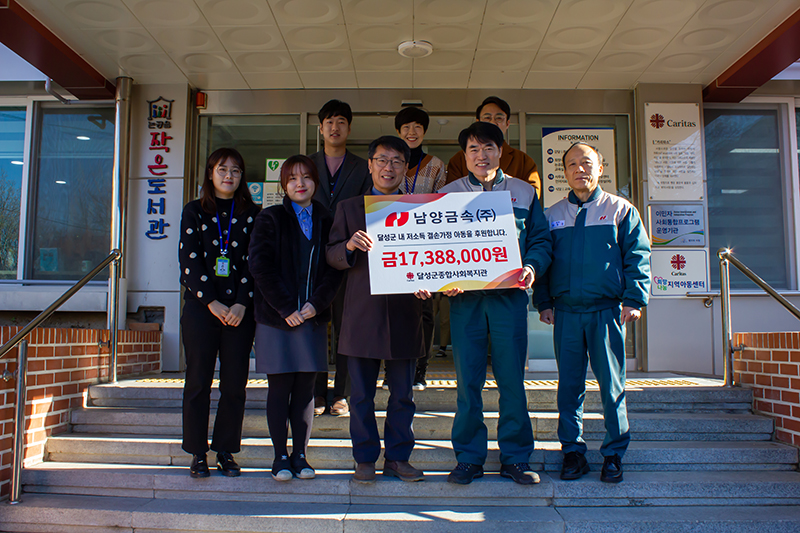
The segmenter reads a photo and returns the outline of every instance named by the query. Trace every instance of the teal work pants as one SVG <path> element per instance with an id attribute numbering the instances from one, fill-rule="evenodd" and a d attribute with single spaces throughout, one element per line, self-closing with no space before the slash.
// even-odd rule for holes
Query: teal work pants
<path id="1" fill-rule="evenodd" d="M 559 415 L 558 436 L 564 453 L 573 452 L 586 453 L 587 448 L 582 436 L 583 409 L 586 387 L 587 359 L 598 382 L 603 409 L 606 434 L 600 449 L 602 456 L 618 455 L 623 457 L 630 441 L 630 432 L 627 417 L 625 394 L 625 357 L 623 329 L 620 322 L 621 306 L 605 310 L 585 313 L 575 313 L 555 309 L 554 345 L 559 374 L 557 398 Z"/>
<path id="2" fill-rule="evenodd" d="M 486 378 L 489 334 L 492 342 L 492 368 L 499 392 L 498 439 L 501 463 L 506 464 L 528 462 L 534 448 L 533 432 L 527 409 L 527 399 L 524 388 L 524 371 L 527 354 L 527 293 L 519 288 L 485 292 L 467 292 L 451 299 L 450 315 L 453 350 L 457 380 L 457 407 L 452 430 L 452 442 L 457 461 L 481 465 L 486 462 L 488 433 L 483 417 L 482 391 Z"/>

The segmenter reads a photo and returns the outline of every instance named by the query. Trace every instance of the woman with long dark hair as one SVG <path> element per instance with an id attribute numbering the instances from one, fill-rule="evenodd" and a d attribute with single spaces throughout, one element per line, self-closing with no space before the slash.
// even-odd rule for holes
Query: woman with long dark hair
<path id="1" fill-rule="evenodd" d="M 310 435 L 313 417 L 314 381 L 317 372 L 327 372 L 327 324 L 330 319 L 330 306 L 341 282 L 341 273 L 328 265 L 325 258 L 325 249 L 332 220 L 326 208 L 312 198 L 319 184 L 316 167 L 311 159 L 301 154 L 285 160 L 280 173 L 282 187 L 286 194 L 283 204 L 267 208 L 257 216 L 251 240 L 249 266 L 255 282 L 256 354 L 256 371 L 268 375 L 267 420 L 274 449 L 273 478 L 279 481 L 287 481 L 293 478 L 308 479 L 316 476 L 306 459 L 306 449 Z M 292 455 L 287 452 L 287 437 L 289 423 L 292 430 Z"/>
<path id="2" fill-rule="evenodd" d="M 253 281 L 248 268 L 247 255 L 254 222 L 259 209 L 252 201 L 245 177 L 245 164 L 239 152 L 230 148 L 220 148 L 209 155 L 199 199 L 187 203 L 182 214 L 179 258 L 182 285 L 186 288 L 181 326 L 186 362 L 186 373 L 183 400 L 183 435 L 182 448 L 193 455 L 190 470 L 191 477 L 206 477 L 210 475 L 207 461 L 210 394 L 217 358 L 219 354 L 219 387 L 220 395 L 210 449 L 217 451 L 217 468 L 222 474 L 232 477 L 240 475 L 240 468 L 232 456 L 240 450 L 250 352 L 253 344 L 255 325 L 253 310 Z"/>

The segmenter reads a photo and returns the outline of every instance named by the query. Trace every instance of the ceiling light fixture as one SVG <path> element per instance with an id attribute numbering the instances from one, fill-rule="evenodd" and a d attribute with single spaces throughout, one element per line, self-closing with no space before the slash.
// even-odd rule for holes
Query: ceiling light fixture
<path id="1" fill-rule="evenodd" d="M 86 136 L 77 136 L 76 138 L 77 140 L 86 141 L 90 140 L 90 137 Z"/>
<path id="2" fill-rule="evenodd" d="M 66 181 L 60 180 L 56 180 L 55 183 L 58 184 L 66 184 Z"/>
<path id="3" fill-rule="evenodd" d="M 10 163 L 13 165 L 23 165 L 23 161 L 12 160 Z"/>
<path id="4" fill-rule="evenodd" d="M 433 47 L 431 43 L 427 41 L 417 40 L 412 41 L 404 41 L 398 45 L 398 52 L 401 56 L 413 59 L 423 58 L 429 56 L 433 51 Z"/>

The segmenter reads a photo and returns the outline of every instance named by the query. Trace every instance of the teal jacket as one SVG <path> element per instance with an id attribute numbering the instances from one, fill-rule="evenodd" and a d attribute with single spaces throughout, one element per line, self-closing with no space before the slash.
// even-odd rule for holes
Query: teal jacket
<path id="1" fill-rule="evenodd" d="M 539 311 L 553 308 L 573 312 L 590 312 L 612 308 L 620 304 L 638 309 L 647 305 L 650 285 L 650 242 L 636 208 L 627 200 L 605 192 L 598 186 L 586 202 L 580 202 L 573 192 L 545 212 L 553 240 L 553 261 L 548 274 L 537 279 L 534 292 L 534 303 Z"/>
<path id="2" fill-rule="evenodd" d="M 511 192 L 513 210 L 523 266 L 528 266 L 533 269 L 535 276 L 543 274 L 550 265 L 552 258 L 552 242 L 550 232 L 535 190 L 530 184 L 519 179 L 505 175 L 499 168 L 493 184 L 492 191 L 502 191 L 507 190 Z M 447 184 L 438 193 L 461 192 L 480 192 L 484 190 L 482 184 L 470 172 L 469 175 Z"/>

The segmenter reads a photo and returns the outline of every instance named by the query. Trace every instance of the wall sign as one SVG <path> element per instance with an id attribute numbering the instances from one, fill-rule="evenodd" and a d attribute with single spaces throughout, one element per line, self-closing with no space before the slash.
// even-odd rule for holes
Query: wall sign
<path id="1" fill-rule="evenodd" d="M 646 120 L 645 133 L 649 200 L 698 201 L 703 199 L 703 183 L 704 179 L 699 109 L 698 104 L 668 103 L 645 103 Z"/>
<path id="2" fill-rule="evenodd" d="M 650 204 L 651 221 L 650 225 L 651 233 L 651 242 L 653 247 L 678 246 L 705 246 L 706 241 L 705 234 L 705 223 L 703 206 L 696 204 Z"/>
<path id="3" fill-rule="evenodd" d="M 263 185 L 263 195 L 262 206 L 265 208 L 274 205 L 280 205 L 283 201 L 284 193 L 280 183 L 280 169 L 286 159 L 266 159 L 265 183 Z"/>
<path id="4" fill-rule="evenodd" d="M 652 296 L 684 296 L 688 292 L 705 292 L 709 291 L 707 260 L 707 254 L 706 250 L 652 250 L 651 255 L 651 273 L 652 277 L 651 292 Z"/>
<path id="5" fill-rule="evenodd" d="M 603 156 L 603 172 L 598 183 L 604 191 L 614 194 L 617 192 L 614 128 L 542 128 L 542 158 L 543 164 L 542 181 L 544 208 L 549 207 L 566 197 L 571 190 L 565 177 L 562 159 L 564 152 L 577 142 L 582 142 L 597 148 Z"/>

